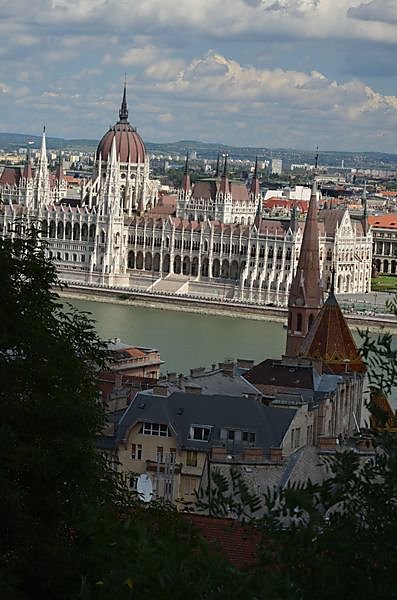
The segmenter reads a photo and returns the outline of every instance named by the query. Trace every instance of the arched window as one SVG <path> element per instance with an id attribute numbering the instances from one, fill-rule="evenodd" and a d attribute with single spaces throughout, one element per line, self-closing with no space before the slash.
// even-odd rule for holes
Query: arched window
<path id="1" fill-rule="evenodd" d="M 63 238 L 63 234 L 64 230 L 63 223 L 62 221 L 59 221 L 57 227 L 57 238 Z"/>
<path id="2" fill-rule="evenodd" d="M 65 228 L 65 238 L 69 240 L 72 238 L 72 226 L 70 222 L 67 222 Z"/>
<path id="3" fill-rule="evenodd" d="M 80 239 L 80 227 L 79 223 L 75 223 L 73 227 L 73 240 L 75 240 L 79 241 Z"/>

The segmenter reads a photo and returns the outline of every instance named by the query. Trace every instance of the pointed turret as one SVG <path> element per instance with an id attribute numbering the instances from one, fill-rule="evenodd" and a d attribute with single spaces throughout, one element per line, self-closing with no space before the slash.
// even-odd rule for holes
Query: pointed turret
<path id="1" fill-rule="evenodd" d="M 23 172 L 23 177 L 25 180 L 29 180 L 33 179 L 32 166 L 29 148 L 26 154 L 26 158 L 24 167 Z"/>
<path id="2" fill-rule="evenodd" d="M 46 136 L 45 125 L 43 129 L 42 139 L 38 163 L 35 173 L 34 190 L 34 196 L 35 208 L 42 207 L 50 201 L 50 185 L 48 173 L 48 167 L 46 145 Z"/>
<path id="3" fill-rule="evenodd" d="M 298 216 L 296 200 L 294 200 L 292 206 L 290 221 L 289 228 L 290 226 L 291 231 L 295 233 L 297 229 L 298 225 Z"/>
<path id="4" fill-rule="evenodd" d="M 124 82 L 123 96 L 121 106 L 119 112 L 119 122 L 128 122 L 128 113 L 127 96 L 127 92 L 126 79 Z"/>
<path id="5" fill-rule="evenodd" d="M 297 269 L 290 290 L 288 305 L 288 330 L 286 352 L 286 356 L 297 356 L 300 352 L 300 348 L 310 328 L 322 305 L 322 289 L 320 283 L 319 244 L 319 239 L 317 215 L 317 191 L 316 182 L 314 181 L 306 220 Z"/>
<path id="6" fill-rule="evenodd" d="M 225 158 L 223 171 L 221 179 L 220 188 L 220 192 L 224 195 L 225 195 L 230 192 L 229 191 L 228 169 L 228 154 L 225 154 Z"/>
<path id="7" fill-rule="evenodd" d="M 215 177 L 218 178 L 220 175 L 220 152 L 218 152 L 217 159 L 217 161 L 215 173 Z"/>
<path id="8" fill-rule="evenodd" d="M 335 270 L 333 267 L 332 271 L 331 286 L 328 298 L 321 309 L 300 349 L 300 355 L 309 358 L 322 360 L 333 373 L 339 374 L 349 372 L 356 372 L 363 373 L 367 370 L 358 350 L 348 325 L 336 299 L 334 291 L 335 287 Z"/>
<path id="9" fill-rule="evenodd" d="M 60 151 L 59 154 L 57 164 L 55 171 L 55 179 L 59 182 L 64 180 L 64 176 L 63 161 L 62 154 Z"/>
<path id="10" fill-rule="evenodd" d="M 191 185 L 190 183 L 189 168 L 189 152 L 187 152 L 186 157 L 184 172 L 182 182 L 182 189 L 185 194 L 189 194 Z"/>
<path id="11" fill-rule="evenodd" d="M 251 187 L 250 191 L 253 198 L 257 198 L 260 194 L 260 188 L 258 174 L 258 157 L 256 157 L 254 171 L 252 181 L 251 183 Z"/>
<path id="12" fill-rule="evenodd" d="M 368 209 L 367 196 L 366 181 L 364 182 L 363 197 L 363 218 L 362 222 L 364 235 L 366 236 L 368 232 Z"/>

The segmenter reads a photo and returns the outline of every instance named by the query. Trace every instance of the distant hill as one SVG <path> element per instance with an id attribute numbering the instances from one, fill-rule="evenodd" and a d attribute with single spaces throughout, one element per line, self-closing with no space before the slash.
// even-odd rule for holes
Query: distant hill
<path id="1" fill-rule="evenodd" d="M 264 159 L 281 158 L 287 167 L 292 163 L 303 163 L 314 164 L 315 149 L 309 150 L 257 147 L 238 147 L 222 144 L 202 142 L 193 140 L 183 140 L 175 142 L 163 143 L 148 142 L 144 144 L 150 152 L 166 154 L 176 154 L 184 155 L 187 151 L 196 152 L 198 158 L 216 159 L 218 152 L 228 152 L 232 158 L 252 160 L 257 156 Z M 320 165 L 339 166 L 343 163 L 346 168 L 358 167 L 363 168 L 397 168 L 397 155 L 389 153 L 369 152 L 320 151 L 319 161 Z M 47 148 L 57 150 L 61 149 L 88 152 L 94 152 L 99 140 L 85 139 L 68 139 L 47 137 Z M 5 150 L 14 151 L 21 147 L 27 147 L 29 141 L 30 148 L 40 148 L 41 136 L 35 136 L 27 134 L 0 133 L 0 148 Z"/>

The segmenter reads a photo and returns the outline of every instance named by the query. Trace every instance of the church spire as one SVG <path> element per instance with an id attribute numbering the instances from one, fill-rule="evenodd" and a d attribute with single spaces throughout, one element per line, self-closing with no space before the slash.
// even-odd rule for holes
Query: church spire
<path id="1" fill-rule="evenodd" d="M 124 83 L 123 96 L 121 106 L 119 112 L 119 121 L 122 122 L 128 122 L 128 116 L 127 95 L 127 90 L 126 77 Z"/>
<path id="2" fill-rule="evenodd" d="M 215 173 L 215 177 L 218 178 L 220 175 L 220 153 L 218 150 L 217 161 Z"/>
<path id="3" fill-rule="evenodd" d="M 258 157 L 256 157 L 254 171 L 251 184 L 251 194 L 254 199 L 258 197 L 260 194 L 260 188 L 258 174 Z"/>
<path id="4" fill-rule="evenodd" d="M 29 180 L 33 179 L 32 168 L 32 166 L 30 152 L 29 147 L 26 154 L 26 158 L 23 173 L 23 177 L 25 180 Z"/>
<path id="5" fill-rule="evenodd" d="M 297 356 L 301 346 L 322 304 L 322 291 L 320 283 L 319 244 L 319 239 L 317 215 L 317 189 L 316 182 L 314 180 L 305 225 L 297 269 L 290 290 L 288 305 L 288 328 L 286 356 Z"/>
<path id="6" fill-rule="evenodd" d="M 190 192 L 190 186 L 189 165 L 189 153 L 187 150 L 184 172 L 182 182 L 182 189 L 186 195 Z"/>
<path id="7" fill-rule="evenodd" d="M 314 359 L 320 359 L 328 368 L 332 372 L 336 374 L 342 374 L 348 372 L 354 372 L 363 373 L 367 370 L 365 364 L 358 350 L 351 332 L 335 296 L 335 268 L 331 268 L 331 285 L 328 297 L 326 301 L 316 317 L 312 326 L 301 346 L 299 354 L 305 358 Z"/>
<path id="8" fill-rule="evenodd" d="M 225 156 L 224 165 L 221 181 L 220 188 L 220 192 L 224 195 L 228 193 L 229 193 L 229 189 L 228 170 L 228 155 L 226 152 Z"/>
<path id="9" fill-rule="evenodd" d="M 363 229 L 364 235 L 367 235 L 368 231 L 368 208 L 367 197 L 366 180 L 364 181 L 363 198 Z"/>

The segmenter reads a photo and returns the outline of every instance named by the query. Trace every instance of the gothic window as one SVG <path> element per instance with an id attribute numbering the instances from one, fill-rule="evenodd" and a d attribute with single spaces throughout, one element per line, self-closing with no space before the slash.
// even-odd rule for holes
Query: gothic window
<path id="1" fill-rule="evenodd" d="M 273 258 L 273 246 L 270 246 L 268 252 L 268 258 Z"/>
<path id="2" fill-rule="evenodd" d="M 299 332 L 303 331 L 302 330 L 302 314 L 300 313 L 297 314 L 296 329 Z"/>
<path id="3" fill-rule="evenodd" d="M 78 223 L 75 223 L 73 229 L 73 240 L 79 240 L 80 238 L 80 227 Z"/>
<path id="4" fill-rule="evenodd" d="M 65 238 L 69 240 L 72 238 L 72 226 L 70 222 L 67 222 L 65 228 Z"/>

